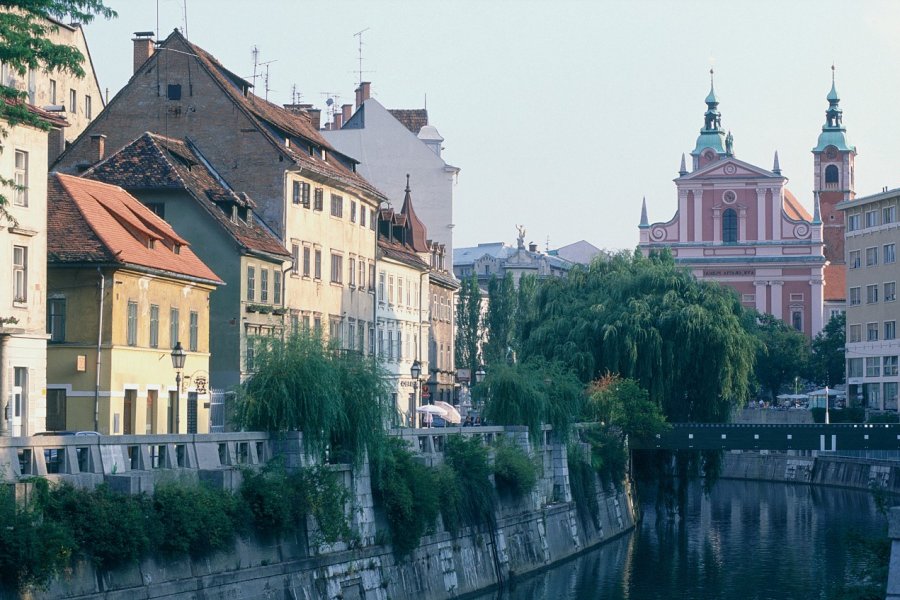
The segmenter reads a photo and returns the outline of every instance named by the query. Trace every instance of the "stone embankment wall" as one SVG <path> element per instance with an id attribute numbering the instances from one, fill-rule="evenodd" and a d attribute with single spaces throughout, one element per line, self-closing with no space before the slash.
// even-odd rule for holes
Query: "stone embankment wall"
<path id="1" fill-rule="evenodd" d="M 155 598 L 228 599 L 287 598 L 299 600 L 364 598 L 375 600 L 436 600 L 460 596 L 493 587 L 511 578 L 548 567 L 634 528 L 635 511 L 629 486 L 605 488 L 598 480 L 599 523 L 580 518 L 570 492 L 565 445 L 550 442 L 549 431 L 540 445 L 532 446 L 524 428 L 483 427 L 458 430 L 402 430 L 394 434 L 407 439 L 429 465 L 441 463 L 445 437 L 457 433 L 479 436 L 487 444 L 504 435 L 532 454 L 542 467 L 539 483 L 530 495 L 518 501 L 500 499 L 495 530 L 469 528 L 452 537 L 440 523 L 410 556 L 398 561 L 389 546 L 379 542 L 388 526 L 373 503 L 367 464 L 359 469 L 336 468 L 355 500 L 349 510 L 359 543 L 320 547 L 303 539 L 241 539 L 230 551 L 195 560 L 186 557 L 176 560 L 147 559 L 128 568 L 99 572 L 83 561 L 45 590 L 32 593 L 32 599 L 128 599 Z M 105 480 L 125 492 L 151 491 L 156 482 L 178 476 L 236 489 L 240 481 L 239 465 L 256 465 L 278 455 L 289 467 L 307 464 L 299 437 L 276 441 L 259 434 L 223 434 L 216 436 L 142 436 L 84 440 L 21 438 L 11 443 L 0 441 L 0 453 L 8 457 L 6 478 L 25 472 L 88 486 Z"/>
<path id="2" fill-rule="evenodd" d="M 726 478 L 772 481 L 811 484 L 866 490 L 878 489 L 889 493 L 900 494 L 900 462 L 895 461 L 833 456 L 821 453 L 817 456 L 799 456 L 783 454 L 767 454 L 752 452 L 734 452 L 724 454 L 723 467 L 721 477 Z"/>

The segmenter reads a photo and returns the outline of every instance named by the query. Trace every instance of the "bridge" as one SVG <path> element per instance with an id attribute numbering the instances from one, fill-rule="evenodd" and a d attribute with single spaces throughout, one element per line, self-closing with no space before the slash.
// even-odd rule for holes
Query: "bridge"
<path id="1" fill-rule="evenodd" d="M 656 435 L 655 439 L 643 442 L 631 442 L 631 449 L 756 450 L 810 450 L 827 451 L 850 450 L 900 450 L 900 424 L 733 424 L 711 423 L 679 423 L 674 425 L 668 432 Z"/>

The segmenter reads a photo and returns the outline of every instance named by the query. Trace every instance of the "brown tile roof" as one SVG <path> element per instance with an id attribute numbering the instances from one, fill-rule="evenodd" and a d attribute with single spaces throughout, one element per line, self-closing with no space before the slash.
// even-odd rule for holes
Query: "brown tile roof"
<path id="1" fill-rule="evenodd" d="M 428 270 L 431 266 L 418 256 L 412 249 L 407 246 L 394 241 L 387 240 L 383 236 L 378 239 L 378 247 L 386 258 L 391 258 L 419 269 Z"/>
<path id="2" fill-rule="evenodd" d="M 57 113 L 47 111 L 34 105 L 16 100 L 5 98 L 4 101 L 7 106 L 13 106 L 20 105 L 24 106 L 27 111 L 40 118 L 48 122 L 53 126 L 59 128 L 66 127 L 70 124 L 64 117 L 60 117 Z"/>
<path id="3" fill-rule="evenodd" d="M 285 137 L 299 138 L 325 149 L 329 153 L 342 156 L 346 161 L 359 162 L 336 151 L 312 124 L 308 114 L 293 112 L 257 96 L 249 91 L 251 84 L 226 68 L 214 57 L 203 49 L 191 43 L 176 30 L 161 44 L 164 48 L 179 41 L 196 55 L 200 63 L 239 108 L 258 124 L 260 130 L 278 150 L 305 168 L 376 196 L 380 199 L 386 199 L 385 195 L 363 178 L 335 158 L 322 159 L 321 154 L 314 150 L 311 154 L 306 147 L 297 148 L 294 143 L 289 147 L 285 145 Z"/>
<path id="4" fill-rule="evenodd" d="M 147 132 L 140 137 L 85 173 L 84 177 L 116 185 L 135 192 L 139 190 L 183 190 L 189 194 L 245 249 L 281 257 L 291 256 L 280 241 L 256 220 L 249 223 L 240 219 L 233 221 L 230 217 L 231 204 L 253 208 L 255 204 L 246 194 L 236 193 L 202 156 L 196 148 L 187 142 Z"/>
<path id="5" fill-rule="evenodd" d="M 784 209 L 786 213 L 791 219 L 800 220 L 811 221 L 812 217 L 789 190 L 785 188 L 784 191 Z"/>
<path id="6" fill-rule="evenodd" d="M 120 187 L 53 172 L 48 181 L 48 259 L 49 263 L 116 263 L 122 266 L 133 266 L 167 272 L 172 275 L 193 278 L 216 284 L 223 283 L 190 249 L 185 241 L 164 221 Z M 180 245 L 178 254 L 172 249 Z"/>
<path id="7" fill-rule="evenodd" d="M 826 264 L 824 272 L 824 301 L 846 301 L 846 265 L 840 264 Z"/>
<path id="8" fill-rule="evenodd" d="M 426 109 L 388 109 L 388 112 L 393 116 L 410 131 L 417 136 L 422 127 L 428 125 L 428 117 Z"/>
<path id="9" fill-rule="evenodd" d="M 405 195 L 404 202 L 401 209 L 401 216 L 406 217 L 410 234 L 410 244 L 414 251 L 419 252 L 430 252 L 427 242 L 427 232 L 425 226 L 417 216 L 414 210 L 411 195 L 409 184 L 409 176 L 407 176 L 407 185 L 405 189 Z"/>

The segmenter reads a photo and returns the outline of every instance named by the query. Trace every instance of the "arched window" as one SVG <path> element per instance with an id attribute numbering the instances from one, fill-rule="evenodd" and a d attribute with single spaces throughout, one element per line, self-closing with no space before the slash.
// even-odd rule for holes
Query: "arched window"
<path id="1" fill-rule="evenodd" d="M 736 243 L 738 240 L 738 230 L 737 215 L 734 209 L 727 209 L 723 212 L 722 225 L 722 241 L 725 243 Z"/>
<path id="2" fill-rule="evenodd" d="M 803 318 L 802 311 L 798 310 L 794 310 L 792 313 L 792 326 L 798 331 L 803 331 Z"/>
<path id="3" fill-rule="evenodd" d="M 832 183 L 836 184 L 839 183 L 839 168 L 835 165 L 828 165 L 825 170 L 825 183 Z"/>

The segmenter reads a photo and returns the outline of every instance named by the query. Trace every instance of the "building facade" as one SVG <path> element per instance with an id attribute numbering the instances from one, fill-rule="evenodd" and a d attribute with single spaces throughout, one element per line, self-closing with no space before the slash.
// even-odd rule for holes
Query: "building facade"
<path id="1" fill-rule="evenodd" d="M 516 287 L 522 276 L 531 275 L 541 279 L 549 277 L 559 277 L 565 275 L 575 264 L 555 255 L 539 252 L 536 244 L 532 243 L 525 247 L 525 228 L 520 226 L 517 247 L 501 242 L 485 243 L 472 247 L 462 247 L 454 250 L 453 269 L 457 279 L 470 278 L 474 274 L 484 295 L 491 277 L 502 279 L 508 272 L 512 274 Z"/>
<path id="2" fill-rule="evenodd" d="M 900 271 L 896 258 L 897 245 L 900 241 L 900 188 L 869 196 L 846 200 L 835 207 L 846 227 L 845 242 L 847 261 L 846 351 L 848 400 L 852 403 L 874 410 L 898 410 L 898 359 L 900 347 L 897 336 L 897 323 L 900 312 L 897 307 L 896 289 Z"/>
<path id="3" fill-rule="evenodd" d="M 428 354 L 429 376 L 426 383 L 427 392 L 422 396 L 431 401 L 440 401 L 456 404 L 455 334 L 457 293 L 461 284 L 452 274 L 449 256 L 443 244 L 429 240 L 430 254 L 429 286 L 427 299 L 430 303 L 430 318 Z"/>
<path id="4" fill-rule="evenodd" d="M 48 318 L 49 329 L 46 430 L 95 430 L 103 434 L 200 433 L 209 432 L 209 296 L 222 282 L 192 251 L 188 244 L 163 220 L 121 188 L 86 179 L 55 173 L 49 179 Z M 170 352 L 180 342 L 186 354 L 180 390 Z"/>
<path id="5" fill-rule="evenodd" d="M 649 223 L 645 203 L 641 214 L 639 247 L 644 254 L 665 248 L 672 252 L 677 264 L 689 268 L 697 278 L 715 281 L 735 289 L 743 305 L 782 319 L 811 338 L 822 330 L 826 287 L 830 290 L 842 285 L 843 281 L 826 282 L 826 260 L 820 195 L 814 197 L 814 215 L 810 215 L 786 187 L 787 179 L 781 173 L 777 153 L 771 171 L 736 159 L 732 134 L 723 129 L 715 91 L 712 85 L 706 101 L 704 124 L 691 155 L 692 168 L 688 170 L 684 155 L 676 182 L 678 210 L 669 221 Z M 839 231 L 838 219 L 830 219 L 832 236 Z M 820 157 L 814 149 L 817 165 Z"/>

